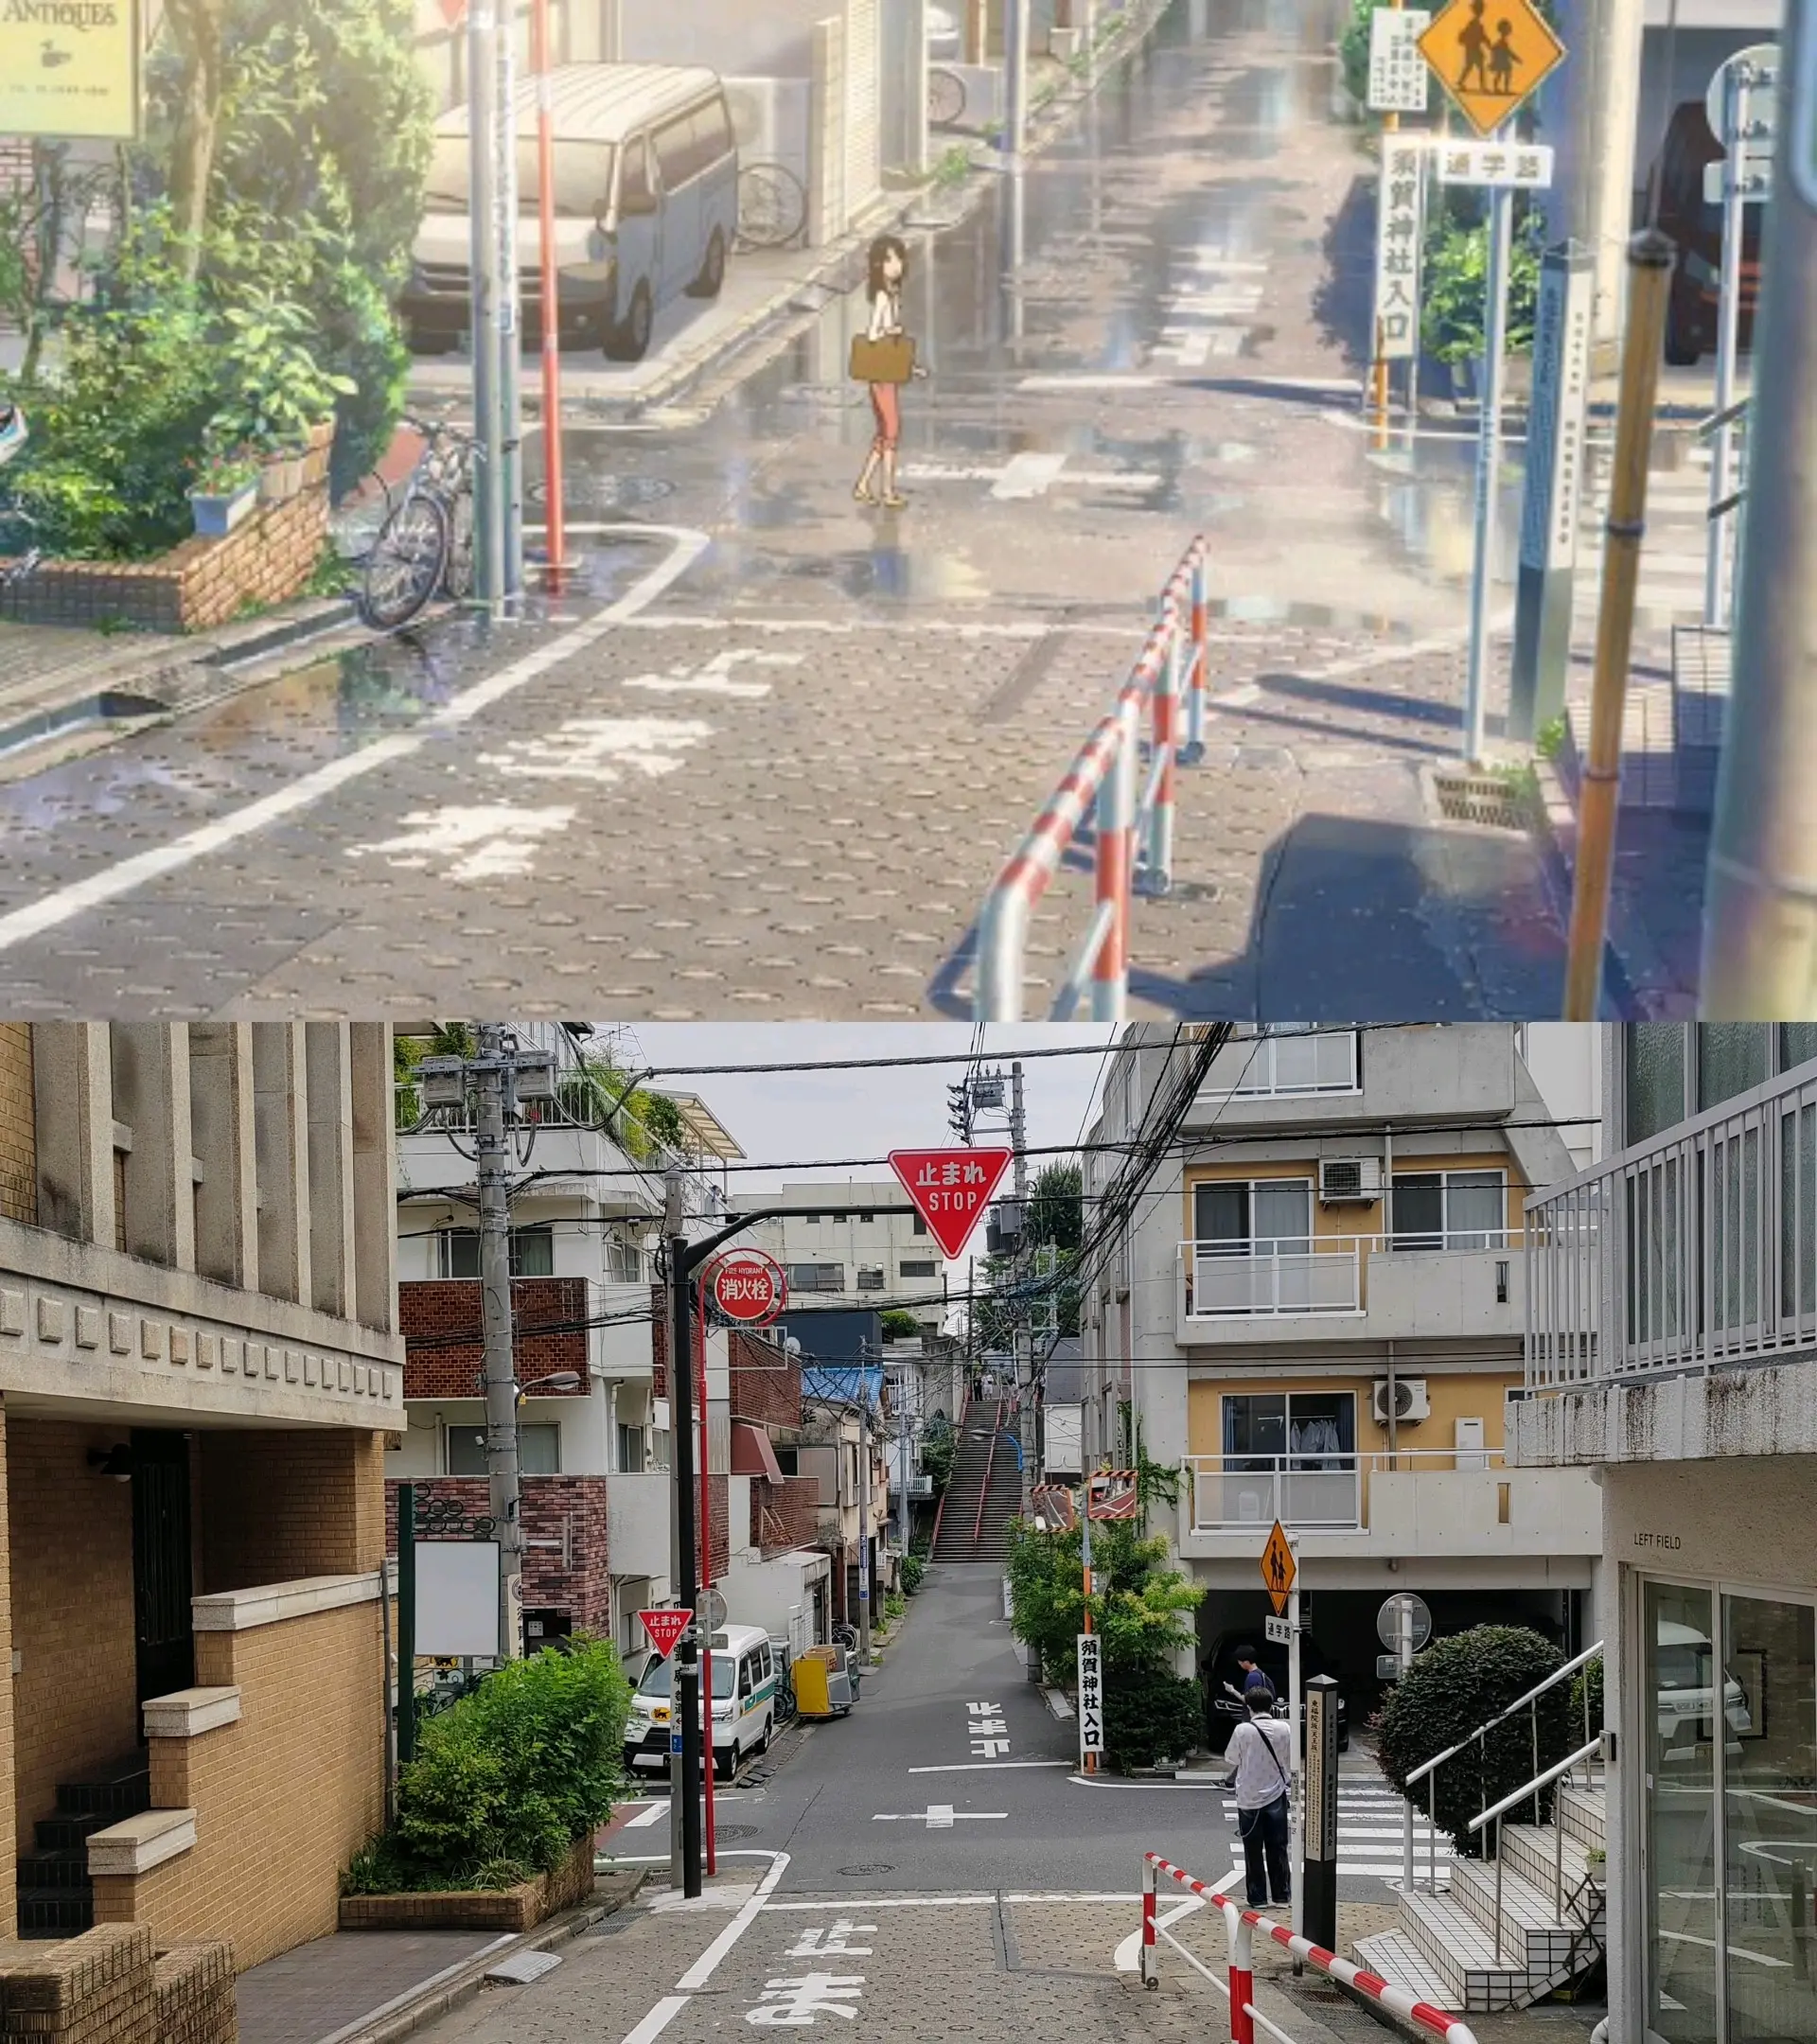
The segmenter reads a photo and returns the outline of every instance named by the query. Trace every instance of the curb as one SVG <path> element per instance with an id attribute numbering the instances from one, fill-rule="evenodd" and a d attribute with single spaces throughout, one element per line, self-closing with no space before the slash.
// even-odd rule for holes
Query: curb
<path id="1" fill-rule="evenodd" d="M 320 2040 L 317 2044 L 391 2044 L 475 1996 L 483 1986 L 485 1974 L 508 1954 L 528 1950 L 552 1950 L 576 1938 L 632 1901 L 647 1878 L 643 1870 L 626 1870 L 596 1877 L 596 1900 L 562 1914 L 509 1945 L 494 1947 L 464 1963 L 453 1976 L 399 1996 L 400 2008 L 389 2004 Z M 602 1901 L 597 1898 L 597 1884 L 609 1880 L 618 1884 L 619 1891 Z"/>

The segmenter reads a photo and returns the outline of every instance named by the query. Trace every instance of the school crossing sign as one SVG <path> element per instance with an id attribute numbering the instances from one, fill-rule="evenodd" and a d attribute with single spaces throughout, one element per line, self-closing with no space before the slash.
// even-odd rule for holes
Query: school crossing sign
<path id="1" fill-rule="evenodd" d="M 1420 38 L 1420 51 L 1448 95 L 1479 135 L 1489 137 L 1511 118 L 1566 56 L 1565 48 L 1531 0 L 1451 0 Z"/>

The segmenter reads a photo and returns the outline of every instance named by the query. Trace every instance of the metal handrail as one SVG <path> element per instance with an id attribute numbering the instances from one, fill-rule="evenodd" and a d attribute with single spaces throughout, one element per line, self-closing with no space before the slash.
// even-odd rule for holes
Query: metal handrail
<path id="1" fill-rule="evenodd" d="M 1502 1902 L 1504 1886 L 1504 1869 L 1501 1843 L 1501 1818 L 1507 1810 L 1532 1796 L 1536 1825 L 1540 1820 L 1540 1791 L 1581 1762 L 1587 1766 L 1590 1755 L 1601 1750 L 1600 1735 L 1573 1754 L 1536 1774 L 1534 1778 L 1469 1823 L 1468 1831 L 1477 1833 L 1491 1822 L 1495 1824 L 1494 1842 L 1495 1888 L 1494 1909 L 1496 1963 L 1503 1959 Z M 1563 1913 L 1562 1880 L 1562 1827 L 1555 1821 L 1555 1891 L 1561 1922 Z"/>
<path id="2" fill-rule="evenodd" d="M 981 1539 L 981 1523 L 988 1496 L 997 1437 L 1000 1433 L 1003 1411 L 1002 1402 L 999 1399 L 996 1411 L 984 1474 L 979 1495 L 978 1511 L 975 1524 L 973 1544 L 975 1551 Z"/>
<path id="3" fill-rule="evenodd" d="M 1479 1831 L 1490 1822 L 1498 1820 L 1508 1809 L 1527 1799 L 1600 1751 L 1602 1740 L 1599 1735 L 1576 1752 L 1544 1771 L 1495 1805 L 1470 1821 L 1467 1829 L 1473 1833 Z"/>
<path id="4" fill-rule="evenodd" d="M 1572 1660 L 1562 1665 L 1543 1682 L 1457 1743 L 1413 1771 L 1406 1777 L 1407 1786 L 1412 1786 L 1520 1710 L 1527 1706 L 1564 1678 L 1602 1653 L 1604 1644 L 1599 1641 Z"/>
<path id="5" fill-rule="evenodd" d="M 1696 431 L 1699 437 L 1705 437 L 1742 417 L 1748 411 L 1752 401 L 1750 396 L 1736 401 L 1720 413 L 1714 414 L 1699 423 Z"/>

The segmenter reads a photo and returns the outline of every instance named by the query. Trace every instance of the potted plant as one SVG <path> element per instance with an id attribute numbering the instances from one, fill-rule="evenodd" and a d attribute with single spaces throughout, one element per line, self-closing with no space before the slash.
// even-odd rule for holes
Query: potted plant
<path id="1" fill-rule="evenodd" d="M 204 459 L 187 494 L 197 537 L 216 538 L 225 537 L 250 514 L 257 501 L 261 468 L 257 459 L 241 448 L 231 451 L 212 453 Z"/>

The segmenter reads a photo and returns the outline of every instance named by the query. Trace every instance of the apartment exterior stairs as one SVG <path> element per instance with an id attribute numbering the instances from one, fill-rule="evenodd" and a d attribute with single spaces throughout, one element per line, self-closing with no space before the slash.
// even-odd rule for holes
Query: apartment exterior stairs
<path id="1" fill-rule="evenodd" d="M 143 1751 L 98 1771 L 87 1781 L 57 1785 L 55 1814 L 34 1823 L 34 1846 L 17 1859 L 17 1934 L 22 1938 L 68 1938 L 93 1927 L 93 1891 L 87 1869 L 86 1843 L 89 1835 L 150 1807 L 149 1759 Z"/>
<path id="2" fill-rule="evenodd" d="M 1499 1926 L 1494 1861 L 1456 1859 L 1447 1888 L 1435 1893 L 1418 1886 L 1400 1895 L 1400 1919 L 1393 1929 L 1357 1941 L 1356 1957 L 1388 1981 L 1453 2012 L 1473 2013 L 1526 2007 L 1581 1978 L 1600 1958 L 1604 1947 L 1605 1863 L 1589 1856 L 1606 1852 L 1602 1788 L 1599 1778 L 1588 1786 L 1561 1786 L 1551 1823 L 1503 1825 Z"/>
<path id="3" fill-rule="evenodd" d="M 1005 1550 L 1008 1522 L 1020 1508 L 1021 1481 L 1013 1446 L 997 1433 L 1002 1422 L 1002 1406 L 975 1401 L 967 1409 L 951 1476 L 943 1502 L 932 1558 L 934 1561 L 969 1562 L 1001 1561 Z"/>

